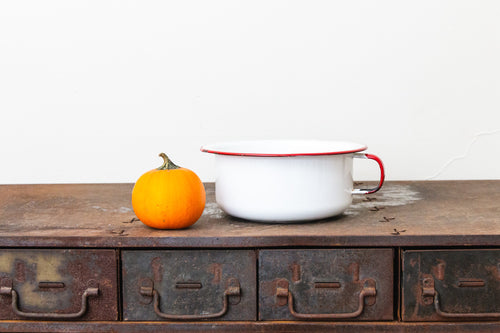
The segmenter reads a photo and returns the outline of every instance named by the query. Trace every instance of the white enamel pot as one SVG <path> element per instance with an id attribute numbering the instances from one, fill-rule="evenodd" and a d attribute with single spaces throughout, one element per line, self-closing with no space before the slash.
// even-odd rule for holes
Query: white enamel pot
<path id="1" fill-rule="evenodd" d="M 215 184 L 216 203 L 228 214 L 240 218 L 257 221 L 272 222 L 290 222 L 322 219 L 340 214 L 346 210 L 352 202 L 352 194 L 368 194 L 376 192 L 382 187 L 384 180 L 384 168 L 381 160 L 376 155 L 361 153 L 368 147 L 356 143 L 332 141 L 272 140 L 230 142 L 203 146 L 200 151 L 215 154 L 216 179 Z M 353 158 L 362 158 L 376 161 L 380 169 L 380 179 L 378 185 L 371 189 L 353 189 Z"/>

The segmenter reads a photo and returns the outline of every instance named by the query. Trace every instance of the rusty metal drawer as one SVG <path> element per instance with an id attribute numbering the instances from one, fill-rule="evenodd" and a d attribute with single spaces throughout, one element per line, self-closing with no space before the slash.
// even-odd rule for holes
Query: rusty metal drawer
<path id="1" fill-rule="evenodd" d="M 123 312 L 124 320 L 200 320 L 204 319 L 219 320 L 256 320 L 256 259 L 254 250 L 176 250 L 154 251 L 129 250 L 122 252 L 123 301 Z"/>
<path id="2" fill-rule="evenodd" d="M 0 319 L 5 320 L 19 319 L 46 320 L 118 320 L 117 256 L 115 250 L 39 249 L 1 249 L 0 254 Z"/>
<path id="3" fill-rule="evenodd" d="M 500 250 L 472 249 L 470 250 L 409 250 L 403 251 L 402 280 L 402 320 L 407 321 L 434 321 L 481 320 L 500 320 Z"/>
<path id="4" fill-rule="evenodd" d="M 259 319 L 267 320 L 392 320 L 394 316 L 393 301 L 393 249 L 288 249 L 286 250 L 263 250 L 259 252 Z"/>

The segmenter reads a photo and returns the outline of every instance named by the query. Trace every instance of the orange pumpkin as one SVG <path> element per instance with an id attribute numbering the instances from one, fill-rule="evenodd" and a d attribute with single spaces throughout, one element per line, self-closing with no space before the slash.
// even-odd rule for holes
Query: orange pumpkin
<path id="1" fill-rule="evenodd" d="M 145 173 L 136 182 L 132 192 L 132 205 L 135 213 L 140 220 L 145 224 L 151 227 L 159 229 L 179 229 L 188 227 L 195 223 L 202 214 L 205 206 L 206 196 L 204 187 L 198 176 L 192 171 L 188 169 L 180 167 L 171 162 L 167 155 L 161 152 L 160 156 L 164 159 L 163 165 L 158 168 Z"/>

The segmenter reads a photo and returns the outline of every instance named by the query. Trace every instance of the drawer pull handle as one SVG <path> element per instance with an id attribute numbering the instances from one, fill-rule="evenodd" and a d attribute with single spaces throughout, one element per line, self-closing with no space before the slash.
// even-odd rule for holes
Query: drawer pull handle
<path id="1" fill-rule="evenodd" d="M 0 289 L 0 295 L 10 295 L 12 298 L 12 309 L 15 314 L 21 317 L 39 319 L 69 319 L 80 318 L 86 313 L 87 309 L 87 298 L 91 296 L 98 296 L 100 289 L 91 287 L 87 288 L 82 295 L 81 308 L 78 312 L 74 313 L 38 313 L 24 312 L 18 308 L 18 294 L 14 288 L 10 287 L 2 286 Z"/>
<path id="2" fill-rule="evenodd" d="M 445 312 L 441 310 L 440 305 L 439 296 L 437 291 L 434 291 L 434 307 L 437 314 L 442 317 L 449 318 L 500 318 L 500 313 L 453 313 Z"/>
<path id="3" fill-rule="evenodd" d="M 455 313 L 445 312 L 441 310 L 440 304 L 439 295 L 437 291 L 434 286 L 434 280 L 430 275 L 425 275 L 422 282 L 422 293 L 424 304 L 429 305 L 433 303 L 437 315 L 441 317 L 448 318 L 500 318 L 500 313 Z"/>
<path id="4" fill-rule="evenodd" d="M 224 293 L 223 300 L 223 304 L 222 308 L 219 312 L 206 314 L 186 314 L 182 315 L 170 314 L 162 312 L 159 305 L 160 301 L 160 296 L 157 290 L 153 288 L 149 287 L 141 287 L 141 295 L 146 296 L 153 297 L 153 304 L 155 313 L 160 317 L 165 319 L 176 320 L 190 320 L 205 319 L 221 317 L 227 313 L 229 306 L 229 302 L 228 300 L 229 296 L 241 296 L 241 291 L 239 281 L 236 279 L 229 279 L 229 283 Z"/>
<path id="5" fill-rule="evenodd" d="M 360 316 L 364 310 L 365 302 L 365 297 L 375 297 L 377 293 L 375 286 L 375 282 L 372 280 L 366 280 L 365 285 L 359 294 L 358 298 L 359 302 L 358 308 L 354 312 L 346 313 L 339 313 L 317 314 L 312 314 L 300 313 L 296 312 L 294 308 L 293 297 L 292 293 L 286 288 L 281 287 L 277 288 L 277 297 L 287 297 L 288 308 L 292 316 L 299 319 L 339 319 L 354 318 Z"/>

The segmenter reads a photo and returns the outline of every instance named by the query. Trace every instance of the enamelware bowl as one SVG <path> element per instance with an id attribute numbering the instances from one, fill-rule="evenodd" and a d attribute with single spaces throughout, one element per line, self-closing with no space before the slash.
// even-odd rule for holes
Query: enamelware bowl
<path id="1" fill-rule="evenodd" d="M 350 142 L 301 140 L 255 140 L 220 143 L 203 146 L 200 151 L 215 154 L 216 171 L 215 192 L 217 204 L 227 213 L 236 217 L 255 221 L 287 223 L 291 222 L 322 219 L 340 214 L 351 204 L 353 194 L 368 194 L 376 192 L 382 187 L 385 177 L 383 163 L 376 155 L 361 153 L 368 148 L 364 145 Z M 371 189 L 353 189 L 353 158 L 362 158 L 376 161 L 380 168 L 380 179 L 378 185 Z"/>

